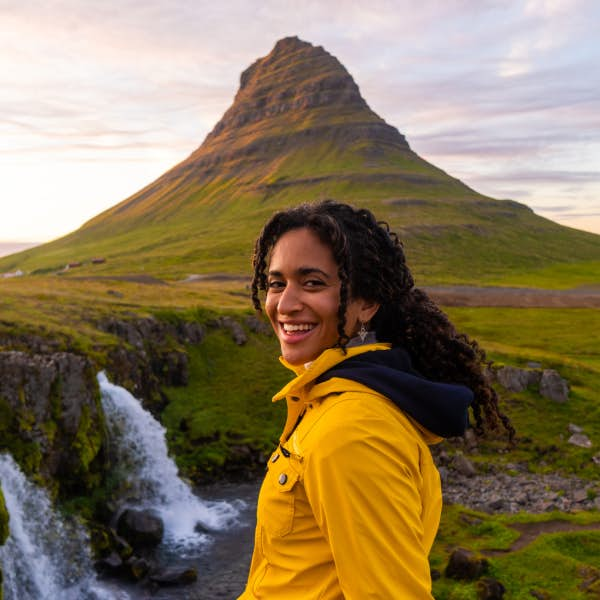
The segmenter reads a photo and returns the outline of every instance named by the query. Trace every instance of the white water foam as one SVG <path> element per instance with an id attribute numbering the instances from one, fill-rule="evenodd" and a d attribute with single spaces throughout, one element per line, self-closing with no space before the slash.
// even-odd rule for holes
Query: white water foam
<path id="1" fill-rule="evenodd" d="M 222 530 L 238 524 L 238 515 L 246 504 L 240 500 L 231 502 L 219 501 L 204 501 L 194 494 L 189 485 L 179 477 L 177 466 L 168 454 L 165 429 L 149 412 L 144 409 L 139 401 L 125 389 L 110 382 L 102 371 L 97 377 L 100 387 L 104 411 L 109 432 L 110 450 L 116 462 L 115 467 L 127 482 L 127 498 L 123 499 L 126 507 L 152 509 L 159 514 L 165 524 L 165 544 L 181 552 L 209 542 L 211 538 L 201 531 Z"/>
<path id="2" fill-rule="evenodd" d="M 89 548 L 89 540 L 84 528 L 74 520 L 70 520 L 60 515 L 53 507 L 47 491 L 28 481 L 10 454 L 2 453 L 0 457 L 0 479 L 8 513 L 10 534 L 4 546 L 0 546 L 0 558 L 4 579 L 4 600 L 124 600 L 130 597 L 124 592 L 116 592 L 98 581 L 94 573 Z"/>

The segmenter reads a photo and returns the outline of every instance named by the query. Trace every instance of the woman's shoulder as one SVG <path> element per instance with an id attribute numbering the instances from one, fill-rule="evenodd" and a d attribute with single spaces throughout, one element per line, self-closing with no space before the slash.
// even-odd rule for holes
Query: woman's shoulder
<path id="1" fill-rule="evenodd" d="M 326 447 L 331 451 L 357 445 L 364 445 L 367 440 L 372 444 L 408 448 L 417 455 L 421 446 L 427 446 L 407 415 L 389 400 L 380 394 L 357 383 L 351 389 L 328 395 L 308 412 L 298 430 L 298 440 L 306 453 L 318 448 L 321 453 Z"/>

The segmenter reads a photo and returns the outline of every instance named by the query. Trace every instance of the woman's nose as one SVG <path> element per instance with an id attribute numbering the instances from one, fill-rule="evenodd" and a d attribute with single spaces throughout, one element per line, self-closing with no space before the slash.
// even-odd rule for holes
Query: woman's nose
<path id="1" fill-rule="evenodd" d="M 284 289 L 279 295 L 279 299 L 277 307 L 280 314 L 289 314 L 302 309 L 301 291 L 295 285 L 288 283 Z"/>

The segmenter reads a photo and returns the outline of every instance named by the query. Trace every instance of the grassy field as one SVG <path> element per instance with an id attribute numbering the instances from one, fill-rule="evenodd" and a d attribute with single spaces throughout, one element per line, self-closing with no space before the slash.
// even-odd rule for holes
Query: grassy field
<path id="1" fill-rule="evenodd" d="M 600 311 L 589 309 L 538 309 L 450 308 L 445 309 L 459 329 L 476 338 L 496 363 L 524 366 L 530 361 L 540 362 L 544 368 L 555 368 L 570 382 L 570 401 L 561 405 L 541 398 L 533 389 L 513 395 L 499 389 L 502 407 L 517 428 L 517 446 L 506 453 L 506 440 L 490 438 L 479 445 L 479 453 L 470 457 L 477 465 L 525 463 L 531 473 L 552 471 L 598 482 L 598 468 L 591 459 L 597 451 L 600 438 L 600 406 L 596 400 L 600 382 L 600 339 L 592 332 L 600 330 Z M 247 345 L 238 347 L 224 330 L 210 329 L 202 344 L 187 348 L 190 359 L 190 382 L 187 388 L 165 388 L 168 403 L 161 417 L 168 430 L 169 444 L 184 475 L 198 481 L 209 479 L 229 462 L 244 460 L 245 449 L 267 453 L 278 436 L 284 419 L 284 407 L 270 403 L 270 397 L 290 376 L 277 362 L 278 347 L 274 338 L 249 332 Z M 169 319 L 206 319 L 208 315 L 228 313 L 241 320 L 249 315 L 248 291 L 243 281 L 226 280 L 195 283 L 170 282 L 162 284 L 146 278 L 146 283 L 113 279 L 79 280 L 58 276 L 42 276 L 0 280 L 0 345 L 29 333 L 59 341 L 60 347 L 90 354 L 102 368 L 105 354 L 119 340 L 96 329 L 98 321 L 109 314 L 125 318 L 150 314 Z M 591 586 L 585 594 L 577 586 L 600 573 L 600 531 L 578 531 L 542 535 L 522 550 L 489 556 L 490 573 L 507 587 L 507 599 L 531 598 L 531 589 L 552 599 L 596 597 Z M 513 520 L 532 522 L 542 517 L 524 514 L 510 517 L 477 514 L 457 506 L 446 506 L 432 557 L 432 566 L 443 572 L 450 548 L 461 545 L 480 552 L 509 548 L 519 534 L 510 526 Z M 441 576 L 434 586 L 437 600 L 476 599 L 476 583 L 459 583 Z M 582 425 L 595 446 L 586 450 L 566 443 L 568 423 Z M 575 523 L 600 521 L 599 512 L 549 515 L 542 518 L 571 520 Z M 560 576 L 554 576 L 556 563 L 563 565 Z"/>

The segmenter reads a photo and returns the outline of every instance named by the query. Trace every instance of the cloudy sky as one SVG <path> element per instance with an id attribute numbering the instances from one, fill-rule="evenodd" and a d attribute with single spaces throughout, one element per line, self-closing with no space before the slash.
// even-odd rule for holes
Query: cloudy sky
<path id="1" fill-rule="evenodd" d="M 484 194 L 525 202 L 538 213 L 564 224 L 600 233 L 600 3 L 595 0 L 376 0 L 364 1 L 206 0 L 0 0 L 0 241 L 46 241 L 72 231 L 94 215 L 127 197 L 191 154 L 233 101 L 241 71 L 257 58 L 266 55 L 278 39 L 292 34 L 330 51 L 349 69 L 372 109 L 405 134 L 414 151 Z"/>

